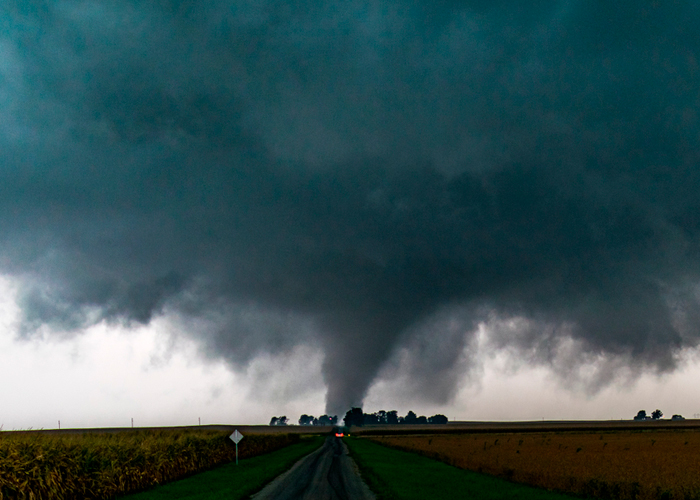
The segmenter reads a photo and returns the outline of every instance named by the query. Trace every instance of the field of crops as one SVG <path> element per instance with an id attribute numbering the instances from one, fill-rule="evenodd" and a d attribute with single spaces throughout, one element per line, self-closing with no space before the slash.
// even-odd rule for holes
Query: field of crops
<path id="1" fill-rule="evenodd" d="M 111 499 L 120 494 L 137 491 L 183 477 L 235 459 L 235 447 L 228 437 L 229 432 L 209 430 L 149 430 L 100 433 L 65 433 L 55 434 L 36 432 L 23 433 L 0 432 L 0 500 L 15 499 Z M 247 434 L 239 445 L 239 458 L 246 458 L 269 452 L 299 441 L 299 434 Z"/>
<path id="2" fill-rule="evenodd" d="M 687 500 L 700 498 L 700 433 L 696 430 L 645 430 L 643 431 L 507 433 L 372 436 L 368 439 L 393 447 L 409 451 L 415 451 L 461 468 L 503 477 L 513 481 L 550 489 L 602 498 L 626 500 Z"/>

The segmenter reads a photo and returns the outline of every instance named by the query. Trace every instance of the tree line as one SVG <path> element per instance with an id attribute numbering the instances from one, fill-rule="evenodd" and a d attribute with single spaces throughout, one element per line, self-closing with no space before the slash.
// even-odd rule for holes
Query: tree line
<path id="1" fill-rule="evenodd" d="M 321 426 L 327 426 L 336 425 L 338 421 L 338 417 L 336 416 L 323 415 L 317 418 L 311 415 L 302 414 L 298 421 L 299 425 L 303 425 L 308 426 L 312 425 Z M 282 426 L 289 425 L 289 419 L 284 415 L 279 417 L 273 416 L 270 421 L 269 425 L 274 426 Z"/>
<path id="2" fill-rule="evenodd" d="M 353 408 L 346 413 L 344 418 L 344 422 L 347 427 L 353 426 L 374 425 L 429 424 L 448 424 L 448 419 L 445 415 L 439 414 L 429 417 L 421 416 L 417 416 L 413 411 L 409 411 L 406 416 L 399 416 L 396 410 L 387 411 L 381 410 L 377 412 L 369 414 L 363 412 L 362 408 Z"/>
<path id="3" fill-rule="evenodd" d="M 635 421 L 654 420 L 660 420 L 663 416 L 663 411 L 657 409 L 651 413 L 651 416 L 648 416 L 645 410 L 640 410 L 634 418 Z M 679 414 L 674 414 L 670 420 L 686 420 L 683 416 Z"/>
<path id="4" fill-rule="evenodd" d="M 415 425 L 426 424 L 448 424 L 448 419 L 445 415 L 437 414 L 430 417 L 421 416 L 417 416 L 413 411 L 409 411 L 405 416 L 399 416 L 396 410 L 387 411 L 381 410 L 377 412 L 369 414 L 363 412 L 362 408 L 353 407 L 348 411 L 343 419 L 345 426 L 382 425 L 392 425 L 411 424 Z M 311 415 L 304 414 L 298 419 L 298 424 L 304 426 L 330 426 L 338 424 L 338 416 L 323 415 L 317 418 Z M 274 426 L 282 426 L 289 425 L 289 419 L 284 416 L 273 416 L 270 421 L 269 425 Z"/>

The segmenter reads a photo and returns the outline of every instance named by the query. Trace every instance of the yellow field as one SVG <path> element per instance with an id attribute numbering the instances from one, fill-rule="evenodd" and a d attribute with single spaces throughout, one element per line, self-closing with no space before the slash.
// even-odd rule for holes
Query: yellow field
<path id="1" fill-rule="evenodd" d="M 235 447 L 228 437 L 230 431 L 196 430 L 143 430 L 103 433 L 86 432 L 64 433 L 26 433 L 0 432 L 0 499 L 111 499 L 116 495 L 136 491 L 179 478 L 235 459 Z M 246 458 L 275 450 L 299 440 L 299 435 L 273 433 L 267 434 L 246 434 L 239 446 L 239 458 Z"/>
<path id="2" fill-rule="evenodd" d="M 513 481 L 561 491 L 598 497 L 626 500 L 695 499 L 700 498 L 700 432 L 696 430 L 646 430 L 644 431 L 501 433 L 373 436 L 368 438 L 386 445 L 410 451 L 415 451 L 462 468 L 507 478 Z"/>

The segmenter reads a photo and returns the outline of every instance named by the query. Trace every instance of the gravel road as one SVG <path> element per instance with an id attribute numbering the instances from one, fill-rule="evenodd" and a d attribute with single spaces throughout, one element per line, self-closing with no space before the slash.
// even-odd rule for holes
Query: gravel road
<path id="1" fill-rule="evenodd" d="M 280 476 L 258 493 L 251 497 L 255 500 L 375 500 L 375 496 L 361 479 L 356 466 L 349 456 L 345 445 L 340 438 L 329 436 L 322 447 L 299 461 L 287 472 Z"/>

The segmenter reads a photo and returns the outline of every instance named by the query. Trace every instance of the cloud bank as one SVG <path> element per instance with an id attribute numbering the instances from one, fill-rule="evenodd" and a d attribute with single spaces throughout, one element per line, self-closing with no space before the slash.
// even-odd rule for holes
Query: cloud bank
<path id="1" fill-rule="evenodd" d="M 700 43 L 695 35 L 700 13 L 697 3 L 542 1 L 525 6 L 513 1 L 372 2 L 101 0 L 10 0 L 0 9 L 0 271 L 20 280 L 21 335 L 29 340 L 46 330 L 72 333 L 103 320 L 138 325 L 165 314 L 179 318 L 184 334 L 198 340 L 204 354 L 241 368 L 260 355 L 290 352 L 299 345 L 321 347 L 328 411 L 338 413 L 361 402 L 369 387 L 400 351 L 413 352 L 411 379 L 418 390 L 444 402 L 454 395 L 462 359 L 481 323 L 521 325 L 494 329 L 493 348 L 515 350 L 531 363 L 554 364 L 563 341 L 573 341 L 572 364 L 602 356 L 662 372 L 675 369 L 679 351 L 699 344 L 700 204 L 699 133 Z"/>

